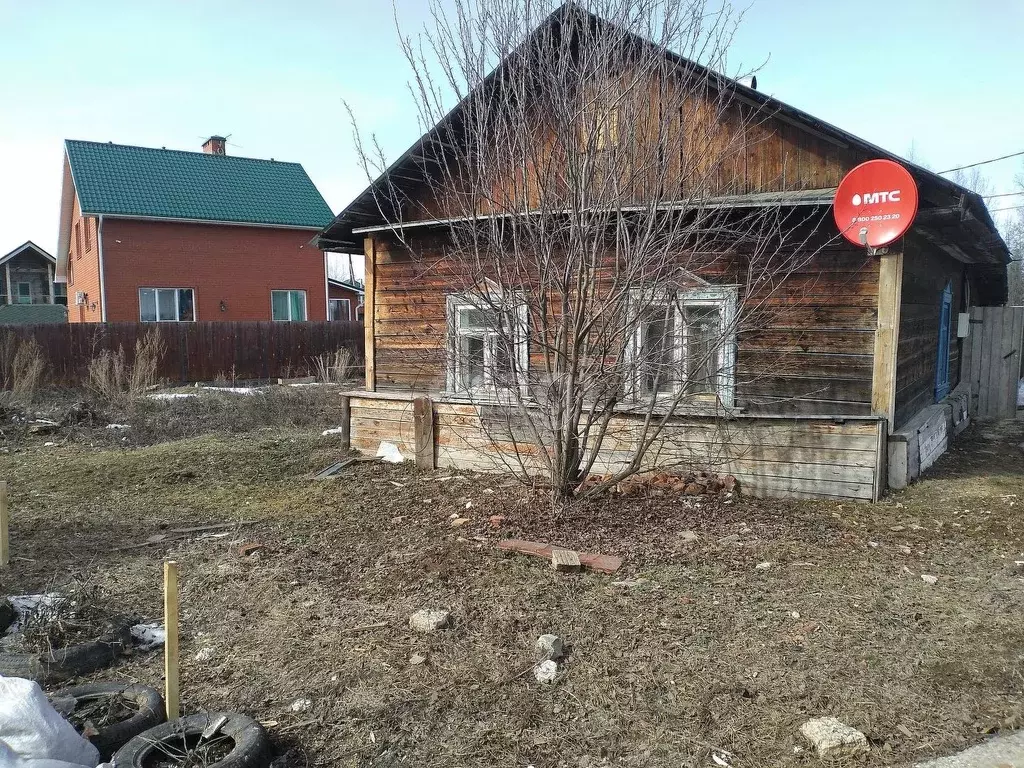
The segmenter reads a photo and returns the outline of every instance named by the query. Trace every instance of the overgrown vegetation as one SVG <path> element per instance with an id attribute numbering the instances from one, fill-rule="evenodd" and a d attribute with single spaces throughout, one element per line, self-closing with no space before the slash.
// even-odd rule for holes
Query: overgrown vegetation
<path id="1" fill-rule="evenodd" d="M 310 363 L 311 374 L 320 382 L 331 383 L 344 383 L 353 378 L 357 371 L 357 361 L 349 349 L 343 347 L 332 353 L 328 353 L 313 357 Z"/>
<path id="2" fill-rule="evenodd" d="M 123 404 L 137 398 L 159 381 L 157 375 L 160 361 L 166 351 L 166 347 L 157 328 L 138 338 L 135 345 L 135 354 L 129 364 L 123 347 L 118 347 L 117 351 L 103 350 L 90 362 L 88 372 L 88 388 L 94 395 L 110 403 Z"/>
<path id="3" fill-rule="evenodd" d="M 34 339 L 20 340 L 14 333 L 7 331 L 0 339 L 0 376 L 2 376 L 2 393 L 0 393 L 0 405 L 10 405 L 14 404 L 26 406 L 32 403 L 41 384 L 45 367 L 45 361 L 40 347 Z"/>
<path id="4" fill-rule="evenodd" d="M 40 653 L 44 653 L 79 643 L 96 639 L 108 630 L 113 617 L 109 598 L 96 581 L 90 578 L 77 577 L 63 583 L 53 582 L 47 585 L 37 603 L 25 609 L 22 615 L 16 640 L 21 650 Z"/>

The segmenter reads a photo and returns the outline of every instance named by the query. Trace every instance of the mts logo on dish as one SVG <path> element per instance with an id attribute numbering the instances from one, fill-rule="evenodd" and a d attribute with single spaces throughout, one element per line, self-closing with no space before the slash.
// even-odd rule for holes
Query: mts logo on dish
<path id="1" fill-rule="evenodd" d="M 852 198 L 852 203 L 854 206 L 867 205 L 889 202 L 900 202 L 901 198 L 901 189 L 887 191 L 869 192 L 862 195 L 854 194 Z"/>

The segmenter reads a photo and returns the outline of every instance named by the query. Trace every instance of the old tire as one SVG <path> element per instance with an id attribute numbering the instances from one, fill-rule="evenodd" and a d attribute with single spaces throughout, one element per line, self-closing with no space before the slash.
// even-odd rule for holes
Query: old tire
<path id="1" fill-rule="evenodd" d="M 44 684 L 59 682 L 109 666 L 131 643 L 131 620 L 118 620 L 113 622 L 109 630 L 96 640 L 56 649 L 46 653 L 12 653 L 0 652 L 0 675 L 25 678 Z"/>
<path id="2" fill-rule="evenodd" d="M 97 683 L 82 685 L 64 689 L 53 694 L 53 698 L 74 698 L 77 704 L 93 701 L 104 697 L 119 696 L 127 700 L 133 713 L 128 719 L 103 727 L 96 734 L 89 737 L 90 742 L 98 749 L 102 760 L 109 760 L 113 753 L 137 735 L 164 722 L 165 718 L 165 706 L 159 691 L 147 686 L 125 683 Z"/>
<path id="3" fill-rule="evenodd" d="M 115 768 L 147 768 L 147 759 L 166 750 L 174 750 L 178 753 L 182 752 L 183 742 L 187 745 L 197 740 L 204 730 L 222 717 L 228 718 L 215 737 L 228 736 L 234 742 L 230 752 L 215 762 L 207 763 L 205 768 L 268 768 L 271 761 L 271 746 L 269 738 L 263 727 L 252 718 L 238 713 L 210 712 L 191 715 L 156 726 L 136 736 L 114 754 L 112 762 Z"/>

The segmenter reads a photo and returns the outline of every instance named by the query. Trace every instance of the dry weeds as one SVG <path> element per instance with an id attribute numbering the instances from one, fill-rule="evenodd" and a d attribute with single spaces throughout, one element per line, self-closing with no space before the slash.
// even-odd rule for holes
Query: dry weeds
<path id="1" fill-rule="evenodd" d="M 158 618 L 162 558 L 180 561 L 183 640 L 182 697 L 186 710 L 239 709 L 274 724 L 269 731 L 290 765 L 357 766 L 412 765 L 656 766 L 709 765 L 711 749 L 729 751 L 732 766 L 805 766 L 817 763 L 806 751 L 796 755 L 798 725 L 811 716 L 833 714 L 866 732 L 873 746 L 866 765 L 900 765 L 961 748 L 1018 722 L 1024 706 L 1024 600 L 1017 560 L 1024 560 L 1022 425 L 1003 432 L 973 428 L 926 481 L 878 505 L 742 500 L 732 504 L 667 498 L 596 500 L 556 517 L 499 477 L 355 464 L 340 480 L 313 483 L 308 477 L 339 457 L 332 439 L 318 437 L 327 420 L 311 428 L 258 429 L 240 436 L 210 435 L 120 452 L 73 444 L 0 456 L 0 472 L 12 482 L 12 548 L 18 559 L 0 577 L 3 591 L 34 592 L 65 567 L 87 568 L 125 609 Z M 530 538 L 625 556 L 625 568 L 615 577 L 556 574 L 535 559 L 497 553 L 492 545 L 501 537 Z M 544 689 L 530 675 L 535 638 L 556 631 L 572 645 L 561 681 Z M 257 519 L 233 536 L 124 550 L 167 527 Z M 422 606 L 450 609 L 454 628 L 426 636 L 408 631 L 408 615 Z M 159 656 L 126 661 L 114 674 L 160 686 Z M 37 471 L 42 458 L 60 465 L 60 473 Z M 312 699 L 309 711 L 291 711 L 297 698 Z M 487 522 L 496 512 L 508 519 L 499 531 Z M 472 522 L 452 529 L 455 512 Z M 243 557 L 242 543 L 264 545 Z M 201 663 L 194 655 L 209 647 L 212 657 Z M 923 583 L 920 574 L 938 575 L 937 585 Z M 409 664 L 412 654 L 426 655 L 426 664 Z"/>
<path id="2" fill-rule="evenodd" d="M 129 363 L 123 346 L 114 351 L 102 350 L 88 365 L 88 389 L 99 399 L 115 405 L 122 406 L 139 398 L 158 381 L 157 374 L 160 360 L 165 353 L 166 347 L 157 328 L 137 338 L 133 357 Z"/>

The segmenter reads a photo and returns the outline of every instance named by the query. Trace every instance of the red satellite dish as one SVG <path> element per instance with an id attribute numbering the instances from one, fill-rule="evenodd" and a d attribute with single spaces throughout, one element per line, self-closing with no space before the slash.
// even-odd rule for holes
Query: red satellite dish
<path id="1" fill-rule="evenodd" d="M 836 192 L 833 209 L 835 221 L 842 235 L 854 244 L 878 248 L 898 240 L 910 227 L 918 210 L 918 191 L 914 179 L 904 167 L 893 161 L 879 159 L 866 162 L 852 169 L 841 182 Z"/>

